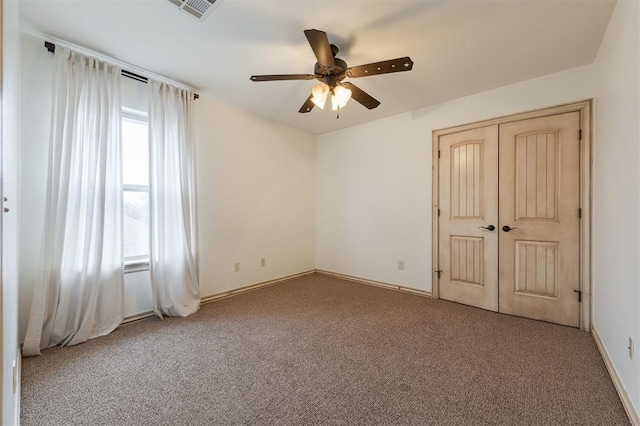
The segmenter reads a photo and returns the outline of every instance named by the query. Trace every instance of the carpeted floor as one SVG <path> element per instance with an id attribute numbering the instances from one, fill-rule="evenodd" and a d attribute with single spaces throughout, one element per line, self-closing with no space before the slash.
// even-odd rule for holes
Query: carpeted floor
<path id="1" fill-rule="evenodd" d="M 21 424 L 25 425 L 100 424 L 153 425 L 277 425 L 464 424 L 599 425 L 630 424 L 590 334 L 575 329 L 493 313 L 460 305 L 358 284 L 320 275 L 313 275 L 202 306 L 201 311 L 185 319 L 149 320 L 121 327 L 110 335 L 77 346 L 47 349 L 42 356 L 23 360 Z"/>

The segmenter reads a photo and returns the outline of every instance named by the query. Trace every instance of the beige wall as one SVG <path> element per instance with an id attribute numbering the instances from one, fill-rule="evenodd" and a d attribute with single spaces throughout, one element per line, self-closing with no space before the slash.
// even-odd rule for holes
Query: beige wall
<path id="1" fill-rule="evenodd" d="M 196 132 L 201 296 L 205 296 L 314 269 L 315 263 L 315 136 L 214 101 L 204 93 L 196 102 L 194 122 Z M 39 264 L 38 255 L 42 241 L 46 185 L 47 151 L 50 114 L 52 55 L 44 49 L 42 40 L 26 35 L 22 39 L 22 82 L 21 197 L 23 220 L 20 229 L 20 338 L 23 339 L 27 324 L 34 284 L 38 277 Z M 125 274 L 125 316 L 146 312 L 152 308 L 148 272 Z M 128 79 L 123 79 L 123 98 L 130 107 L 144 109 L 144 93 L 146 85 L 133 83 Z M 240 272 L 233 272 L 233 265 L 238 260 L 241 264 Z M 266 258 L 266 267 L 259 266 L 261 257 Z"/>
<path id="2" fill-rule="evenodd" d="M 202 96 L 197 110 L 198 198 L 201 291 L 203 296 L 214 294 L 243 286 L 314 269 L 315 263 L 315 136 L 217 102 Z M 240 272 L 233 272 L 233 264 L 236 260 L 241 263 Z M 261 257 L 266 257 L 266 267 L 259 266 Z"/>
<path id="3" fill-rule="evenodd" d="M 636 412 L 640 411 L 640 284 L 640 56 L 640 9 L 638 1 L 618 0 L 594 65 L 595 75 L 594 129 L 595 133 L 593 179 L 594 212 L 593 217 L 593 323 L 635 408 Z M 630 359 L 627 348 L 629 337 L 635 340 L 635 357 Z"/>
<path id="4" fill-rule="evenodd" d="M 577 68 L 447 102 L 400 115 L 320 136 L 317 140 L 316 168 L 317 222 L 317 268 L 427 291 L 432 290 L 432 243 L 431 238 L 432 216 L 432 130 L 587 99 L 593 96 L 593 71 L 591 65 Z M 405 261 L 405 270 L 397 270 L 398 260 Z"/>

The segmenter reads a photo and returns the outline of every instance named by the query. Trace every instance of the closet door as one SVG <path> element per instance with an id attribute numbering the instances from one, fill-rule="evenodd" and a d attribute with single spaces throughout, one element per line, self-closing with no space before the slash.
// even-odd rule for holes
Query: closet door
<path id="1" fill-rule="evenodd" d="M 500 144 L 499 225 L 499 312 L 577 327 L 579 323 L 579 296 L 573 291 L 579 289 L 579 142 L 579 114 L 575 112 L 500 125 Z"/>
<path id="2" fill-rule="evenodd" d="M 440 159 L 439 198 L 439 261 L 441 272 L 439 284 L 440 298 L 474 306 L 494 311 L 498 310 L 498 134 L 498 125 L 442 136 L 439 140 Z"/>

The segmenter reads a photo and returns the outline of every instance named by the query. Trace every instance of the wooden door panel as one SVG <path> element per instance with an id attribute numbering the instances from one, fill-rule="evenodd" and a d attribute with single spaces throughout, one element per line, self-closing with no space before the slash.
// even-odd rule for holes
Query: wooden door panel
<path id="1" fill-rule="evenodd" d="M 498 126 L 490 126 L 485 128 L 472 130 L 444 136 L 440 138 L 440 181 L 439 262 L 442 273 L 439 283 L 440 298 L 497 311 L 498 289 L 497 231 L 489 231 L 479 227 L 491 224 L 497 227 L 498 151 Z"/>
<path id="2" fill-rule="evenodd" d="M 558 243 L 552 242 L 524 241 L 515 241 L 515 255 L 514 290 L 516 294 L 533 295 L 555 298 L 558 296 L 557 268 L 558 252 Z"/>
<path id="3" fill-rule="evenodd" d="M 450 147 L 451 161 L 450 173 L 451 191 L 451 217 L 457 219 L 482 219 L 480 200 L 484 198 L 483 193 L 484 189 L 481 184 L 482 175 L 480 165 L 482 157 L 484 140 L 472 140 L 455 144 Z"/>
<path id="4" fill-rule="evenodd" d="M 474 237 L 451 236 L 451 281 L 480 286 L 484 286 L 483 267 L 483 260 L 484 238 Z"/>
<path id="5" fill-rule="evenodd" d="M 505 124 L 500 126 L 499 249 L 499 312 L 553 322 L 577 327 L 579 323 L 579 302 L 574 290 L 579 290 L 579 113 L 569 113 Z M 514 229 L 508 232 L 501 230 L 506 225 Z"/>
<path id="6" fill-rule="evenodd" d="M 516 136 L 515 144 L 515 190 L 515 220 L 529 219 L 550 220 L 557 220 L 558 175 L 558 132 L 538 132 Z"/>

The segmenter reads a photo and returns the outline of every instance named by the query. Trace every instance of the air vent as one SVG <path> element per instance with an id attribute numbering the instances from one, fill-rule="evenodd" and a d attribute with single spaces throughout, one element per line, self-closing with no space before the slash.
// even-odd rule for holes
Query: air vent
<path id="1" fill-rule="evenodd" d="M 223 0 L 168 0 L 182 10 L 201 21 L 203 21 L 219 4 Z"/>

